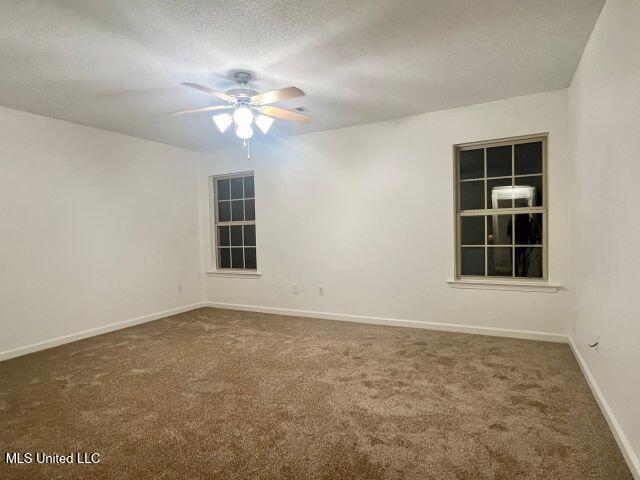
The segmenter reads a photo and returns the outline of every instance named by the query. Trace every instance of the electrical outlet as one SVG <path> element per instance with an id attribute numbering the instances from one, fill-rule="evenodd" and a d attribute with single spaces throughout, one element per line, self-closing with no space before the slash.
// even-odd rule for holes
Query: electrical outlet
<path id="1" fill-rule="evenodd" d="M 177 290 L 180 294 L 183 290 L 182 284 L 178 284 L 177 289 Z"/>
<path id="2" fill-rule="evenodd" d="M 292 287 L 292 294 L 297 295 L 299 294 L 299 286 L 296 284 L 295 283 Z"/>
<path id="3" fill-rule="evenodd" d="M 325 294 L 325 286 L 321 285 L 319 285 L 318 288 L 318 295 L 320 296 L 324 296 Z"/>

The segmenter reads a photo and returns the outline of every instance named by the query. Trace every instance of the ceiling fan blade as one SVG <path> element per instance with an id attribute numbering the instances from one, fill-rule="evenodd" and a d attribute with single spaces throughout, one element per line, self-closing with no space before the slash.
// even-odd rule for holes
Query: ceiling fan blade
<path id="1" fill-rule="evenodd" d="M 182 85 L 195 89 L 210 96 L 213 96 L 221 99 L 225 101 L 234 103 L 236 100 L 236 98 L 232 96 L 222 92 L 217 91 L 205 86 L 198 84 L 186 82 L 183 82 Z"/>
<path id="2" fill-rule="evenodd" d="M 172 115 L 180 115 L 184 114 L 211 111 L 230 110 L 234 108 L 231 106 L 223 105 L 221 106 L 212 106 L 199 108 L 180 111 L 169 113 Z"/>
<path id="3" fill-rule="evenodd" d="M 305 123 L 312 122 L 312 117 L 305 115 L 295 111 L 280 108 L 271 106 L 264 106 L 260 109 L 263 114 L 273 117 L 281 119 Z"/>
<path id="4" fill-rule="evenodd" d="M 286 88 L 271 91 L 256 95 L 250 98 L 253 102 L 264 105 L 270 104 L 306 95 L 303 91 L 296 87 L 291 86 Z"/>

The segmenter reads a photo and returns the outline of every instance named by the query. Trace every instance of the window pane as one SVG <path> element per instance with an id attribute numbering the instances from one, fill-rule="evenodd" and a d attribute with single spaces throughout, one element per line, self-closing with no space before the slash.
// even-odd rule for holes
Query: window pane
<path id="1" fill-rule="evenodd" d="M 532 174 L 542 174 L 542 142 L 533 142 L 529 143 L 519 144 L 515 145 L 515 175 Z"/>
<path id="2" fill-rule="evenodd" d="M 253 176 L 248 176 L 250 177 L 244 177 L 244 197 L 246 198 L 250 198 L 254 197 L 254 181 Z"/>
<path id="3" fill-rule="evenodd" d="M 219 268 L 231 268 L 231 258 L 230 249 L 228 248 L 221 248 L 220 250 L 219 248 L 219 253 L 218 264 Z"/>
<path id="4" fill-rule="evenodd" d="M 479 275 L 484 276 L 485 272 L 485 247 L 465 247 L 461 249 L 461 275 Z"/>
<path id="5" fill-rule="evenodd" d="M 469 182 L 460 182 L 460 210 L 484 209 L 484 181 L 471 181 Z"/>
<path id="6" fill-rule="evenodd" d="M 232 248 L 231 251 L 231 262 L 232 268 L 244 268 L 244 261 L 243 248 Z"/>
<path id="7" fill-rule="evenodd" d="M 511 277 L 512 275 L 513 264 L 512 259 L 512 247 L 496 247 L 487 249 L 487 276 L 502 276 Z"/>
<path id="8" fill-rule="evenodd" d="M 231 202 L 232 207 L 231 208 L 231 217 L 233 221 L 244 221 L 244 200 L 235 200 Z"/>
<path id="9" fill-rule="evenodd" d="M 241 178 L 234 178 L 230 180 L 231 188 L 231 198 L 234 199 L 238 199 L 243 198 L 243 179 Z"/>
<path id="10" fill-rule="evenodd" d="M 459 154 L 459 169 L 460 179 L 484 178 L 484 149 L 476 149 L 474 150 L 462 150 Z"/>
<path id="11" fill-rule="evenodd" d="M 242 228 L 244 228 L 240 225 L 234 225 L 230 227 L 231 229 L 230 235 L 231 241 L 231 245 L 234 246 L 242 246 Z"/>
<path id="12" fill-rule="evenodd" d="M 218 237 L 219 245 L 222 246 L 229 246 L 230 244 L 229 227 L 227 226 L 219 226 L 218 229 Z"/>
<path id="13" fill-rule="evenodd" d="M 512 145 L 505 145 L 507 146 L 492 147 L 487 149 L 487 177 L 512 176 Z"/>
<path id="14" fill-rule="evenodd" d="M 484 245 L 485 216 L 475 216 L 471 217 L 465 216 L 460 218 L 461 222 L 461 245 Z"/>
<path id="15" fill-rule="evenodd" d="M 487 217 L 487 244 L 492 245 L 512 245 L 513 232 L 512 221 L 512 215 L 492 215 Z"/>
<path id="16" fill-rule="evenodd" d="M 245 209 L 245 220 L 255 220 L 255 208 L 254 201 L 255 200 L 251 199 L 250 200 L 246 200 L 244 201 Z"/>
<path id="17" fill-rule="evenodd" d="M 244 228 L 244 245 L 247 246 L 255 246 L 256 244 L 255 229 L 255 225 L 245 225 Z"/>
<path id="18" fill-rule="evenodd" d="M 542 175 L 538 176 L 520 177 L 515 179 L 516 186 L 521 187 L 516 189 L 515 207 L 543 206 L 543 184 Z"/>
<path id="19" fill-rule="evenodd" d="M 542 247 L 515 247 L 515 253 L 516 257 L 515 261 L 516 267 L 516 277 L 542 278 L 542 266 L 543 262 L 542 255 Z"/>
<path id="20" fill-rule="evenodd" d="M 229 201 L 220 201 L 218 204 L 218 222 L 226 222 L 231 220 L 231 206 Z"/>
<path id="21" fill-rule="evenodd" d="M 519 245 L 541 245 L 543 233 L 542 219 L 543 215 L 540 212 L 535 214 L 519 214 L 515 215 L 515 243 Z"/>
<path id="22" fill-rule="evenodd" d="M 254 248 L 246 248 L 244 249 L 245 253 L 245 268 L 248 269 L 256 269 L 257 267 L 256 256 L 256 249 Z"/>
<path id="23" fill-rule="evenodd" d="M 500 187 L 512 186 L 512 178 L 487 180 L 487 209 L 506 208 L 512 208 L 512 193 L 511 189 L 505 189 Z"/>
<path id="24" fill-rule="evenodd" d="M 217 180 L 217 187 L 218 199 L 221 200 L 228 200 L 230 197 L 230 186 L 229 179 L 219 179 L 221 180 Z"/>

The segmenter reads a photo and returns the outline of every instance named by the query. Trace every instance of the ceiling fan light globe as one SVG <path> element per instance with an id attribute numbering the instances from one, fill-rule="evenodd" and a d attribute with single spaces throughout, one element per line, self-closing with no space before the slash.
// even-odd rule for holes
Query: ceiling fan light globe
<path id="1" fill-rule="evenodd" d="M 245 126 L 250 126 L 253 121 L 254 117 L 252 112 L 250 108 L 246 107 L 238 107 L 233 114 L 233 119 L 238 127 Z"/>
<path id="2" fill-rule="evenodd" d="M 273 123 L 274 119 L 265 115 L 259 115 L 255 117 L 255 123 L 262 132 L 262 133 L 266 135 Z"/>
<path id="3" fill-rule="evenodd" d="M 253 135 L 253 130 L 250 125 L 241 125 L 237 127 L 236 131 L 236 135 L 241 139 L 245 140 L 251 138 Z"/>
<path id="4" fill-rule="evenodd" d="M 225 114 L 214 115 L 212 118 L 216 126 L 221 133 L 225 133 L 224 132 L 233 122 L 232 116 L 227 113 L 223 113 Z"/>

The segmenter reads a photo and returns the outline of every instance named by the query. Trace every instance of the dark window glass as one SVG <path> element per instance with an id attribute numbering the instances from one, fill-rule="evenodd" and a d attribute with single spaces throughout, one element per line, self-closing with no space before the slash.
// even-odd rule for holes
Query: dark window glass
<path id="1" fill-rule="evenodd" d="M 511 144 L 506 146 L 502 146 L 487 148 L 487 177 L 512 176 L 512 148 Z"/>
<path id="2" fill-rule="evenodd" d="M 246 198 L 250 198 L 254 197 L 254 180 L 252 176 L 248 177 L 244 177 L 244 197 Z"/>
<path id="3" fill-rule="evenodd" d="M 231 229 L 230 235 L 231 241 L 231 245 L 234 246 L 242 246 L 243 242 L 242 237 L 242 233 L 243 229 L 242 225 L 233 225 L 229 228 Z"/>
<path id="4" fill-rule="evenodd" d="M 220 201 L 218 204 L 218 222 L 226 222 L 231 220 L 231 206 L 229 201 Z"/>
<path id="5" fill-rule="evenodd" d="M 244 228 L 244 245 L 247 246 L 255 246 L 256 244 L 255 225 L 245 225 Z"/>
<path id="6" fill-rule="evenodd" d="M 229 179 L 219 179 L 221 180 L 217 180 L 217 184 L 218 198 L 220 200 L 226 200 L 230 199 L 230 186 Z"/>
<path id="7" fill-rule="evenodd" d="M 245 220 L 255 220 L 255 208 L 254 199 L 249 199 L 251 200 L 246 200 L 244 201 L 245 209 Z"/>
<path id="8" fill-rule="evenodd" d="M 515 145 L 515 175 L 532 174 L 542 174 L 542 142 L 532 142 Z"/>
<path id="9" fill-rule="evenodd" d="M 491 215 L 487 217 L 487 244 L 492 245 L 512 245 L 513 232 L 512 219 L 512 215 Z"/>
<path id="10" fill-rule="evenodd" d="M 485 216 L 465 216 L 461 218 L 461 245 L 484 245 L 484 228 Z"/>
<path id="11" fill-rule="evenodd" d="M 244 261 L 243 248 L 232 248 L 231 251 L 231 262 L 232 268 L 244 268 Z"/>
<path id="12" fill-rule="evenodd" d="M 232 205 L 231 210 L 231 217 L 233 221 L 244 221 L 244 200 L 235 200 L 231 202 Z"/>
<path id="13" fill-rule="evenodd" d="M 516 189 L 516 197 L 523 197 L 515 199 L 515 207 L 543 206 L 543 180 L 541 175 L 537 176 L 520 177 L 515 179 L 516 186 L 521 187 L 532 187 L 529 189 L 522 189 L 523 191 Z"/>
<path id="14" fill-rule="evenodd" d="M 244 249 L 245 253 L 245 268 L 248 269 L 256 269 L 257 267 L 256 256 L 256 249 L 254 248 L 246 248 Z"/>
<path id="15" fill-rule="evenodd" d="M 229 227 L 227 226 L 220 226 L 218 227 L 218 231 L 219 245 L 222 246 L 229 246 L 230 244 Z"/>
<path id="16" fill-rule="evenodd" d="M 543 216 L 540 212 L 535 214 L 519 214 L 515 215 L 515 243 L 519 245 L 542 245 L 543 230 L 542 219 Z"/>
<path id="17" fill-rule="evenodd" d="M 460 209 L 463 210 L 484 209 L 484 181 L 470 181 L 468 182 L 460 182 Z"/>
<path id="18" fill-rule="evenodd" d="M 512 208 L 512 198 L 511 189 L 505 189 L 500 187 L 512 186 L 512 178 L 506 178 L 502 179 L 487 180 L 487 209 L 504 208 Z"/>
<path id="19" fill-rule="evenodd" d="M 487 276 L 502 276 L 511 277 L 513 268 L 512 255 L 512 247 L 494 247 L 487 249 Z"/>
<path id="20" fill-rule="evenodd" d="M 485 247 L 465 247 L 461 249 L 461 275 L 479 275 L 483 276 L 485 273 Z"/>
<path id="21" fill-rule="evenodd" d="M 543 278 L 542 267 L 543 262 L 542 255 L 542 247 L 515 247 L 515 253 L 516 277 Z"/>
<path id="22" fill-rule="evenodd" d="M 219 250 L 219 268 L 231 268 L 231 256 L 230 249 L 228 248 L 222 248 L 220 249 Z"/>
<path id="23" fill-rule="evenodd" d="M 462 150 L 459 154 L 460 179 L 484 178 L 484 149 L 476 149 L 474 150 Z"/>
<path id="24" fill-rule="evenodd" d="M 230 181 L 231 198 L 234 199 L 239 199 L 243 198 L 243 179 L 241 178 L 232 178 Z"/>

